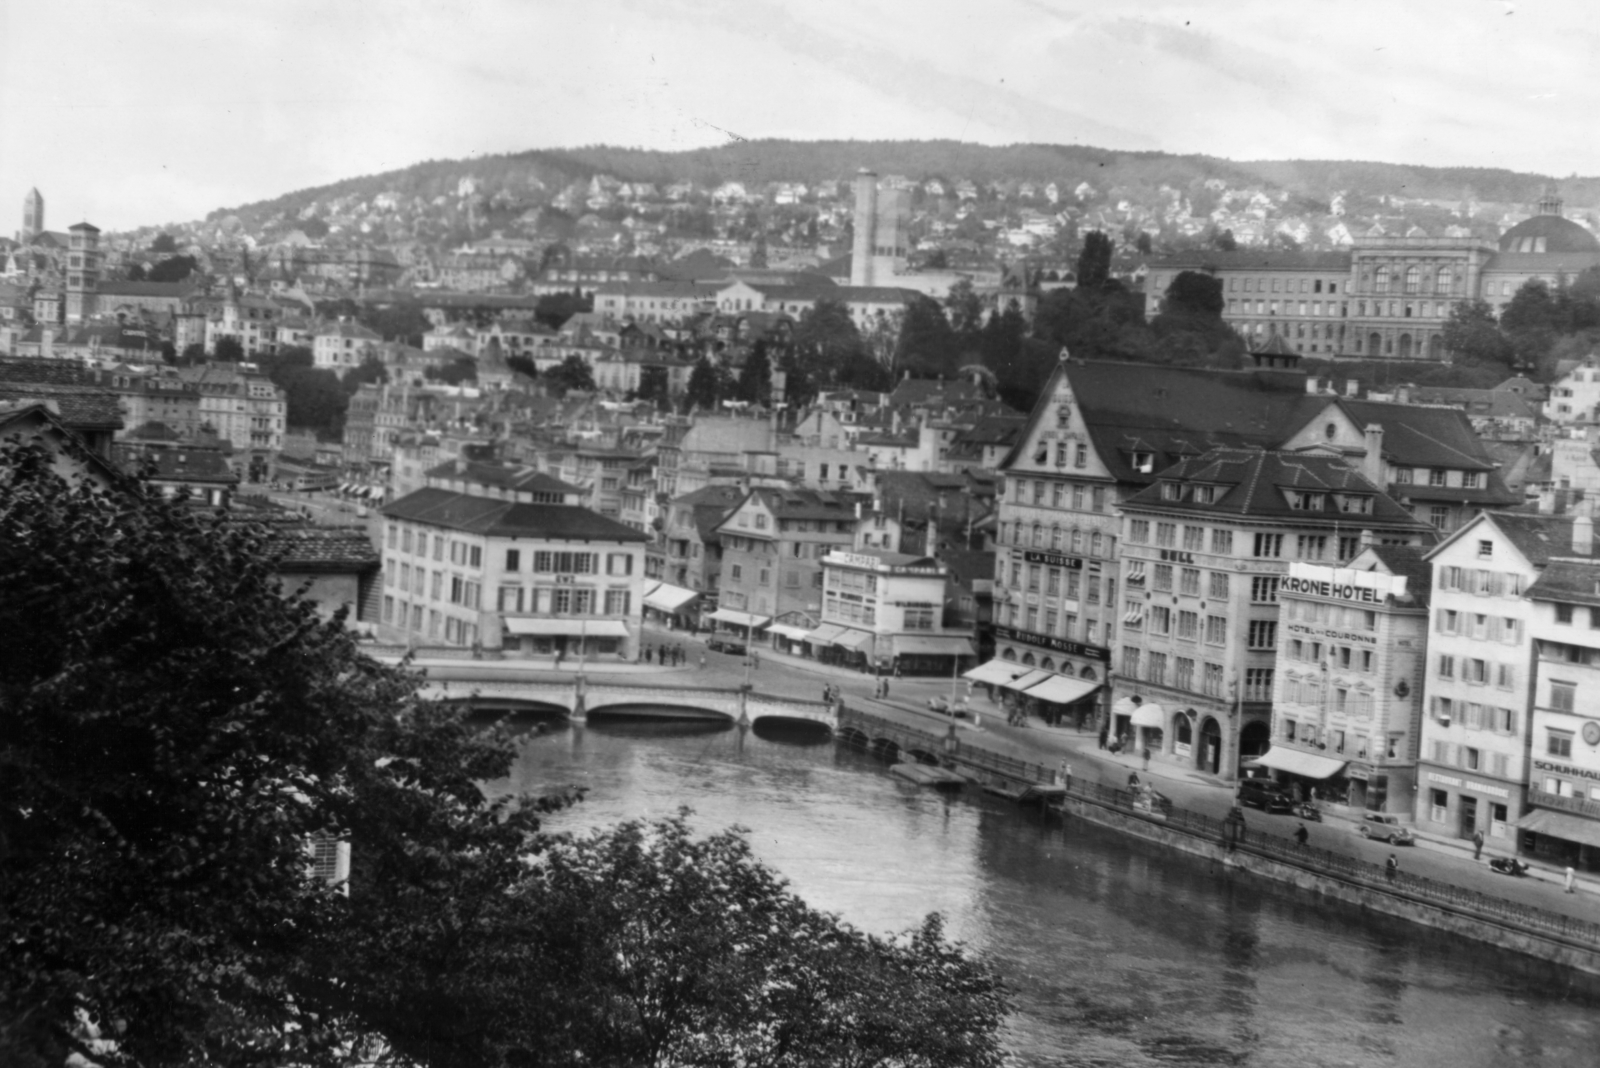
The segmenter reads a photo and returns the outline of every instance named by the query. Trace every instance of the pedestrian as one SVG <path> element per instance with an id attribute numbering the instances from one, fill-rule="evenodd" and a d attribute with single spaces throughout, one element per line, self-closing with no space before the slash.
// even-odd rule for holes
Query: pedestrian
<path id="1" fill-rule="evenodd" d="M 1058 784 L 1065 786 L 1068 774 L 1068 765 L 1064 759 L 1059 766 L 1057 774 L 1057 780 Z"/>
<path id="2" fill-rule="evenodd" d="M 758 650 L 752 649 L 751 654 L 752 664 L 755 669 L 759 669 L 760 665 L 760 656 Z"/>
<path id="3" fill-rule="evenodd" d="M 1127 732 L 1120 732 L 1117 737 L 1117 751 L 1119 752 L 1127 748 Z"/>
<path id="4" fill-rule="evenodd" d="M 823 688 L 822 699 L 823 703 L 829 703 L 830 699 L 830 687 L 825 684 Z"/>
<path id="5" fill-rule="evenodd" d="M 884 678 L 882 682 L 883 697 L 886 699 L 889 695 L 890 691 L 890 684 L 888 678 Z"/>
<path id="6" fill-rule="evenodd" d="M 1396 854 L 1391 853 L 1385 863 L 1386 876 L 1391 883 L 1396 879 L 1399 868 L 1399 862 Z"/>
<path id="7" fill-rule="evenodd" d="M 1128 779 L 1128 789 L 1131 791 L 1138 791 L 1140 784 L 1139 775 L 1135 772 L 1130 772 Z"/>
<path id="8" fill-rule="evenodd" d="M 1107 747 L 1107 739 L 1108 733 L 1106 729 L 1102 728 L 1098 734 L 1098 748 L 1104 751 Z"/>
<path id="9" fill-rule="evenodd" d="M 1473 856 L 1475 861 L 1480 859 L 1485 840 L 1481 830 L 1478 830 L 1473 833 L 1472 839 L 1474 850 Z"/>
<path id="10" fill-rule="evenodd" d="M 902 663 L 896 658 L 894 665 L 894 677 L 898 678 L 902 677 Z"/>
<path id="11" fill-rule="evenodd" d="M 652 646 L 646 645 L 644 653 L 644 660 L 646 664 L 650 664 L 652 661 Z"/>
<path id="12" fill-rule="evenodd" d="M 699 669 L 703 671 L 706 666 L 706 656 L 704 652 L 701 652 L 699 659 Z"/>
<path id="13" fill-rule="evenodd" d="M 1142 752 L 1143 770 L 1148 771 L 1151 757 L 1151 753 L 1149 748 L 1145 747 Z"/>
<path id="14" fill-rule="evenodd" d="M 1294 832 L 1294 836 L 1299 846 L 1305 847 L 1310 833 L 1302 821 Z"/>
<path id="15" fill-rule="evenodd" d="M 1575 892 L 1575 869 L 1570 865 L 1565 868 L 1564 879 L 1564 883 L 1565 893 L 1571 894 Z"/>

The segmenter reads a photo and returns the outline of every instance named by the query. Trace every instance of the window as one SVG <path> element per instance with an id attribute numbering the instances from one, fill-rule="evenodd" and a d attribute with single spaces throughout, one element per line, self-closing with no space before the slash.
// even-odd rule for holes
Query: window
<path id="1" fill-rule="evenodd" d="M 1244 699 L 1251 702 L 1270 701 L 1272 697 L 1274 670 L 1270 668 L 1248 668 L 1246 672 L 1245 692 Z"/>
<path id="2" fill-rule="evenodd" d="M 1339 536 L 1337 544 L 1337 559 L 1342 562 L 1352 560 L 1361 550 L 1361 538 L 1357 536 Z"/>
<path id="3" fill-rule="evenodd" d="M 1213 571 L 1209 573 L 1208 588 L 1208 597 L 1227 599 L 1230 589 L 1229 576 L 1226 572 Z"/>
<path id="4" fill-rule="evenodd" d="M 1297 555 L 1300 560 L 1322 560 L 1326 552 L 1327 537 L 1320 535 L 1298 535 L 1297 540 Z"/>
<path id="5" fill-rule="evenodd" d="M 1443 487 L 1447 485 L 1447 470 L 1439 468 L 1430 468 L 1428 471 L 1428 485 L 1431 487 Z"/>
<path id="6" fill-rule="evenodd" d="M 1576 684 L 1562 681 L 1552 681 L 1549 707 L 1554 711 L 1571 713 L 1575 711 Z"/>
<path id="7" fill-rule="evenodd" d="M 1179 657 L 1175 659 L 1174 684 L 1178 689 L 1194 690 L 1194 673 L 1195 661 L 1189 658 Z"/>
<path id="8" fill-rule="evenodd" d="M 1173 588 L 1173 566 L 1166 564 L 1155 564 L 1152 570 L 1151 586 L 1153 590 L 1163 592 L 1171 592 Z"/>
<path id="9" fill-rule="evenodd" d="M 633 566 L 633 556 L 629 554 L 620 554 L 614 553 L 607 556 L 607 574 L 614 576 L 626 576 L 632 574 Z"/>
<path id="10" fill-rule="evenodd" d="M 1468 770 L 1476 770 L 1480 769 L 1481 754 L 1478 748 L 1467 746 L 1461 746 L 1461 766 Z"/>
<path id="11" fill-rule="evenodd" d="M 1254 538 L 1253 556 L 1257 558 L 1276 558 L 1282 555 L 1283 534 L 1255 533 Z"/>
<path id="12" fill-rule="evenodd" d="M 1276 645 L 1276 633 L 1277 623 L 1273 621 L 1254 620 L 1249 623 L 1248 630 L 1248 647 L 1252 649 L 1273 649 Z"/>
<path id="13" fill-rule="evenodd" d="M 1558 604 L 1555 605 L 1555 617 L 1557 623 L 1566 624 L 1571 624 L 1573 621 L 1573 606 L 1568 604 Z"/>
<path id="14" fill-rule="evenodd" d="M 1227 620 L 1225 616 L 1210 615 L 1206 616 L 1206 627 L 1205 640 L 1208 644 L 1225 645 L 1227 640 Z"/>
<path id="15" fill-rule="evenodd" d="M 1276 577 L 1257 577 L 1251 578 L 1251 603 L 1276 603 L 1280 579 Z"/>
<path id="16" fill-rule="evenodd" d="M 1100 486 L 1092 487 L 1091 496 L 1091 510 L 1097 512 L 1105 511 L 1106 492 L 1105 488 Z"/>
<path id="17" fill-rule="evenodd" d="M 1086 444 L 1080 443 L 1076 446 L 1074 457 L 1074 466 L 1077 468 L 1086 468 L 1088 465 L 1088 450 Z"/>
<path id="18" fill-rule="evenodd" d="M 1176 547 L 1176 524 L 1170 523 L 1157 523 L 1156 530 L 1156 545 L 1160 547 L 1171 548 Z"/>
<path id="19" fill-rule="evenodd" d="M 1183 547 L 1186 551 L 1196 552 L 1204 551 L 1205 528 L 1191 525 L 1184 528 Z"/>
<path id="20" fill-rule="evenodd" d="M 604 611 L 606 615 L 621 616 L 626 616 L 630 614 L 630 603 L 631 599 L 630 592 L 626 590 L 607 590 L 605 597 L 605 606 Z"/>
<path id="21" fill-rule="evenodd" d="M 1233 551 L 1233 531 L 1223 529 L 1213 529 L 1212 534 L 1212 552 L 1221 555 L 1231 555 Z"/>
<path id="22" fill-rule="evenodd" d="M 1145 611 L 1144 602 L 1129 599 L 1125 603 L 1125 609 L 1123 619 L 1123 625 L 1126 630 L 1141 630 Z"/>
<path id="23" fill-rule="evenodd" d="M 1456 659 L 1453 655 L 1441 654 L 1438 659 L 1438 668 L 1437 673 L 1441 679 L 1454 679 L 1456 675 Z"/>
<path id="24" fill-rule="evenodd" d="M 1128 541 L 1136 544 L 1146 544 L 1149 540 L 1150 525 L 1148 520 L 1135 519 L 1130 521 L 1128 528 Z"/>
<path id="25" fill-rule="evenodd" d="M 1199 638 L 1199 618 L 1198 613 L 1190 611 L 1178 611 L 1178 629 L 1177 636 L 1182 639 L 1193 641 Z"/>
<path id="26" fill-rule="evenodd" d="M 517 572 L 520 568 L 520 550 L 512 549 L 505 550 L 505 563 L 504 570 L 512 572 Z"/>
<path id="27" fill-rule="evenodd" d="M 1122 673 L 1129 678 L 1138 678 L 1140 671 L 1141 652 L 1139 648 L 1125 646 L 1123 650 L 1122 665 Z"/>
<path id="28" fill-rule="evenodd" d="M 1148 682 L 1159 685 L 1166 685 L 1166 680 L 1167 657 L 1165 653 L 1152 652 L 1149 659 Z"/>
<path id="29" fill-rule="evenodd" d="M 1429 523 L 1437 529 L 1442 530 L 1447 530 L 1450 522 L 1450 510 L 1448 506 L 1429 506 Z"/>
<path id="30" fill-rule="evenodd" d="M 740 581 L 742 577 L 742 565 L 736 563 L 731 565 L 730 577 L 735 582 Z"/>
<path id="31" fill-rule="evenodd" d="M 1180 593 L 1187 595 L 1199 596 L 1200 592 L 1200 581 L 1201 573 L 1199 569 L 1189 568 L 1183 568 L 1180 575 Z"/>
<path id="32" fill-rule="evenodd" d="M 1152 634 L 1164 636 L 1170 634 L 1171 624 L 1171 610 L 1164 606 L 1153 606 L 1148 609 L 1147 617 L 1149 621 L 1149 629 Z"/>

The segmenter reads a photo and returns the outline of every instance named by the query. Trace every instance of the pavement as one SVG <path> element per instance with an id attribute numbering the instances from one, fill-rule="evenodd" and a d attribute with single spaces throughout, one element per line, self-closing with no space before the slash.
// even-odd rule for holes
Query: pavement
<path id="1" fill-rule="evenodd" d="M 873 675 L 760 648 L 758 664 L 749 664 L 743 655 L 707 651 L 704 635 L 666 629 L 653 622 L 644 624 L 645 645 L 682 644 L 686 662 L 678 667 L 598 661 L 583 666 L 591 676 L 653 674 L 670 684 L 737 687 L 747 679 L 758 692 L 817 700 L 822 685 L 836 685 L 848 704 L 912 727 L 944 731 L 952 718 L 929 708 L 929 699 L 951 697 L 950 678 L 890 678 L 888 698 L 875 697 L 877 681 Z M 1032 763 L 1068 767 L 1073 778 L 1124 788 L 1131 771 L 1171 799 L 1174 805 L 1221 819 L 1234 805 L 1234 785 L 1214 776 L 1158 758 L 1146 767 L 1140 755 L 1100 750 L 1097 733 L 1028 720 L 1026 725 L 1007 725 L 1004 711 L 974 687 L 969 717 L 953 721 L 963 741 Z M 1510 841 L 1492 841 L 1481 860 L 1472 860 L 1472 843 L 1418 831 L 1415 848 L 1389 846 L 1354 834 L 1357 818 L 1325 805 L 1322 822 L 1308 822 L 1309 844 L 1380 864 L 1394 852 L 1404 870 L 1501 898 L 1600 923 L 1600 880 L 1580 874 L 1575 895 L 1563 892 L 1563 871 L 1535 859 L 1525 878 L 1502 876 L 1487 867 L 1488 858 L 1511 854 Z M 1300 821 L 1289 815 L 1269 815 L 1249 808 L 1245 817 L 1252 828 L 1289 837 Z M 558 666 L 543 658 L 522 668 L 519 660 L 494 661 L 496 667 L 515 665 L 533 675 L 575 675 L 579 665 L 569 659 Z M 965 682 L 956 684 L 956 693 L 965 694 Z"/>

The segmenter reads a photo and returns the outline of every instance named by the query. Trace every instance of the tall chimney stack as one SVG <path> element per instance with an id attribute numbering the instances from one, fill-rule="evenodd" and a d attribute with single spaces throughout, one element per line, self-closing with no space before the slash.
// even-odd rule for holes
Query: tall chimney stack
<path id="1" fill-rule="evenodd" d="M 1366 450 L 1361 467 L 1363 475 L 1376 486 L 1381 489 L 1386 487 L 1386 466 L 1382 455 L 1384 435 L 1384 430 L 1381 424 L 1373 423 L 1366 426 L 1364 432 Z"/>
<path id="2" fill-rule="evenodd" d="M 1593 550 L 1593 520 L 1587 515 L 1580 514 L 1573 519 L 1572 530 L 1572 549 L 1575 554 L 1585 556 L 1591 555 Z"/>

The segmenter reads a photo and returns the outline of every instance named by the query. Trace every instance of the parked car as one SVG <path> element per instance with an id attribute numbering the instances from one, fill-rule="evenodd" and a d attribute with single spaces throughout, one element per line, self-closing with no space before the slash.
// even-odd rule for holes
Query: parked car
<path id="1" fill-rule="evenodd" d="M 1414 845 L 1416 840 L 1414 834 L 1399 822 L 1399 818 L 1393 814 L 1367 813 L 1354 829 L 1359 834 L 1370 839 L 1385 841 L 1393 845 Z"/>
<path id="2" fill-rule="evenodd" d="M 1292 811 L 1293 804 L 1288 794 L 1281 785 L 1269 779 L 1247 778 L 1240 782 L 1237 795 L 1239 804 L 1258 808 L 1268 813 L 1288 813 Z"/>
<path id="3" fill-rule="evenodd" d="M 709 650 L 738 655 L 744 655 L 748 649 L 743 641 L 731 638 L 714 636 L 708 639 L 707 646 Z"/>

